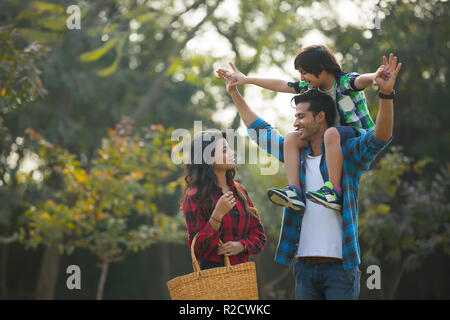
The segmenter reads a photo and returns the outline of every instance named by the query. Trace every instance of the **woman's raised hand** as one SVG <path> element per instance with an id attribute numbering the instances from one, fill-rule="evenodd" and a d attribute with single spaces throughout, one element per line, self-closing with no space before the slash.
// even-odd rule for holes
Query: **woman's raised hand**
<path id="1" fill-rule="evenodd" d="M 233 192 L 229 191 L 221 196 L 218 201 L 217 203 L 213 214 L 215 215 L 216 214 L 221 218 L 225 215 L 235 206 L 236 202 L 235 198 L 234 197 Z"/>

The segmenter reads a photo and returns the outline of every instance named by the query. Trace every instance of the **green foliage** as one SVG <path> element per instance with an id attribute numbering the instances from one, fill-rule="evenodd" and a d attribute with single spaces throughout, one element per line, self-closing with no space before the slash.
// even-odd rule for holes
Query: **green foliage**
<path id="1" fill-rule="evenodd" d="M 12 25 L 0 26 L 0 67 L 2 71 L 0 75 L 0 113 L 8 114 L 21 109 L 39 97 L 43 97 L 47 92 L 42 86 L 40 65 L 43 59 L 47 55 L 48 49 L 35 42 L 28 44 Z M 16 176 L 19 169 L 19 164 L 25 153 L 23 139 L 12 135 L 7 122 L 0 116 L 0 219 L 0 225 L 2 229 L 0 240 L 5 243 L 16 240 L 18 235 L 17 226 L 23 218 L 22 214 L 26 207 L 23 202 L 23 197 L 32 196 L 32 191 L 18 184 Z"/>
<path id="2" fill-rule="evenodd" d="M 60 190 L 47 200 L 31 205 L 26 213 L 29 223 L 21 229 L 21 240 L 29 247 L 35 247 L 42 243 L 48 245 L 59 242 L 61 252 L 71 253 L 76 247 L 83 247 L 88 249 L 103 261 L 110 262 L 120 261 L 131 251 L 135 252 L 145 248 L 155 241 L 178 241 L 183 238 L 185 232 L 183 228 L 184 222 L 178 217 L 174 218 L 160 211 L 155 200 L 161 195 L 174 193 L 179 183 L 173 175 L 176 169 L 170 158 L 171 144 L 168 131 L 161 126 L 146 128 L 134 132 L 131 120 L 124 119 L 115 129 L 109 131 L 109 136 L 103 140 L 102 148 L 98 150 L 99 157 L 94 160 L 88 169 L 84 169 L 74 155 L 49 143 L 32 130 L 28 131 L 30 138 L 40 146 L 38 154 L 45 162 L 42 169 L 49 168 L 61 178 Z"/>
<path id="3" fill-rule="evenodd" d="M 83 53 L 80 57 L 81 62 L 91 62 L 96 61 L 106 54 L 109 51 L 117 44 L 119 39 L 115 38 L 113 38 L 98 48 L 88 52 Z"/>
<path id="4" fill-rule="evenodd" d="M 50 45 L 61 41 L 63 33 L 66 27 L 66 18 L 65 13 L 66 9 L 63 5 L 49 2 L 50 1 L 23 1 L 20 7 L 22 9 L 17 17 L 17 21 L 22 25 L 17 29 L 24 37 L 41 43 Z M 13 7 L 7 8 L 9 9 L 15 8 Z"/>
<path id="5" fill-rule="evenodd" d="M 39 69 L 37 64 L 43 60 L 47 53 L 48 49 L 35 42 L 23 47 L 24 41 L 13 26 L 4 26 L 0 28 L 0 68 L 2 72 L 0 76 L 0 113 L 6 113 L 20 106 L 24 105 L 45 94 L 46 90 L 42 86 L 42 82 L 40 78 L 41 71 Z"/>
<path id="6" fill-rule="evenodd" d="M 121 58 L 123 53 L 123 49 L 125 44 L 125 37 L 122 37 L 118 42 L 118 43 L 116 47 L 117 54 L 116 52 L 116 57 L 113 62 L 110 66 L 98 71 L 97 74 L 101 77 L 105 77 L 110 75 L 114 73 L 117 69 Z"/>
<path id="7" fill-rule="evenodd" d="M 383 260 L 404 267 L 407 272 L 420 267 L 426 257 L 441 246 L 448 255 L 450 251 L 450 207 L 447 200 L 449 195 L 450 172 L 444 169 L 434 175 L 431 181 L 419 175 L 430 160 L 426 159 L 414 162 L 397 147 L 383 157 L 377 166 L 364 174 L 360 183 L 360 212 L 359 227 L 360 237 L 366 246 L 363 251 L 363 260 L 365 264 L 380 264 Z"/>

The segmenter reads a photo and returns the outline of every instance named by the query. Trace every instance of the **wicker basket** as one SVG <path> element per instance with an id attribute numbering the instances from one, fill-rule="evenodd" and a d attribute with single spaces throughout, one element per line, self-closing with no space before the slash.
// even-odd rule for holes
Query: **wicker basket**
<path id="1" fill-rule="evenodd" d="M 255 264 L 254 262 L 248 262 L 231 266 L 228 256 L 224 256 L 225 262 L 225 266 L 205 270 L 201 270 L 195 255 L 194 249 L 197 235 L 193 239 L 191 246 L 191 255 L 194 272 L 187 275 L 177 277 L 167 282 L 167 285 L 170 293 L 171 299 L 176 300 L 258 300 L 258 293 Z"/>

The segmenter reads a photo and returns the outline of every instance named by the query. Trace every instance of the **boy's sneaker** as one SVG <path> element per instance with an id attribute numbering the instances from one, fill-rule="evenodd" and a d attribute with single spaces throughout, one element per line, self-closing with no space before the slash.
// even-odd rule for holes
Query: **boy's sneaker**
<path id="1" fill-rule="evenodd" d="M 303 213 L 305 209 L 305 204 L 299 191 L 295 187 L 289 186 L 283 189 L 271 188 L 268 191 L 268 196 L 271 202 L 277 205 L 282 206 L 300 213 Z"/>
<path id="2" fill-rule="evenodd" d="M 307 192 L 306 196 L 309 200 L 322 205 L 326 207 L 337 211 L 341 211 L 342 207 L 342 193 L 335 189 L 332 183 L 328 181 L 322 188 L 317 191 Z"/>

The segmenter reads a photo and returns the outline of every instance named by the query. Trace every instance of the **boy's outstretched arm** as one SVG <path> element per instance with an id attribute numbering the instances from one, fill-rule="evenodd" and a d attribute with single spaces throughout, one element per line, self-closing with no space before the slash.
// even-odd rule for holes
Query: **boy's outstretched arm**
<path id="1" fill-rule="evenodd" d="M 238 86 L 246 84 L 251 84 L 259 86 L 266 89 L 278 92 L 293 93 L 295 94 L 296 92 L 294 88 L 288 86 L 288 82 L 283 80 L 277 79 L 260 78 L 254 77 L 249 77 L 241 73 L 235 66 L 232 62 L 228 62 L 233 71 L 231 72 L 225 69 L 220 69 L 216 70 L 218 76 L 227 81 L 230 81 L 230 85 L 234 86 Z"/>
<path id="2" fill-rule="evenodd" d="M 354 84 L 355 87 L 360 90 L 364 89 L 372 85 L 375 78 L 376 73 L 365 73 L 367 74 L 362 74 L 355 79 Z"/>
<path id="3" fill-rule="evenodd" d="M 284 137 L 279 134 L 279 132 L 257 115 L 248 105 L 237 89 L 237 86 L 231 85 L 231 81 L 221 77 L 227 82 L 226 88 L 236 106 L 242 120 L 247 128 L 251 128 L 248 133 L 251 139 L 257 143 L 259 147 L 266 151 L 282 162 L 284 162 Z"/>
<path id="4" fill-rule="evenodd" d="M 380 98 L 378 114 L 377 115 L 374 136 L 377 139 L 383 142 L 387 142 L 391 138 L 393 130 L 393 100 Z M 383 76 L 381 72 L 377 74 L 376 78 L 374 80 L 378 86 L 381 93 L 387 95 L 391 94 L 398 74 L 402 65 L 400 62 L 397 66 L 397 58 L 391 53 L 389 57 L 389 63 L 384 55 L 383 57 L 383 66 L 379 67 L 383 69 L 384 73 L 389 75 L 387 78 Z"/>
<path id="5" fill-rule="evenodd" d="M 355 79 L 354 84 L 357 89 L 361 90 L 366 88 L 373 84 L 373 85 L 377 85 L 375 79 L 379 76 L 383 77 L 385 79 L 390 76 L 389 71 L 385 69 L 384 69 L 382 65 L 376 72 L 372 73 L 361 74 Z"/>

